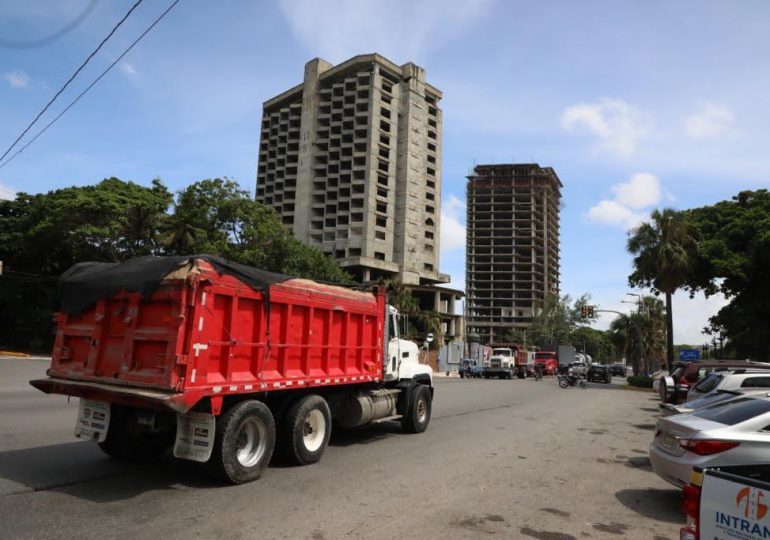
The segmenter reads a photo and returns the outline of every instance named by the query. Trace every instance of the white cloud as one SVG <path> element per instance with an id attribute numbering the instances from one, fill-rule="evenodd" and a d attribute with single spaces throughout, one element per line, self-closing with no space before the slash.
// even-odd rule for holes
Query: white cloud
<path id="1" fill-rule="evenodd" d="M 614 200 L 603 200 L 589 209 L 588 214 L 589 219 L 596 222 L 609 225 L 618 225 L 628 230 L 637 226 L 646 218 L 645 214 L 635 212 Z"/>
<path id="2" fill-rule="evenodd" d="M 628 157 L 635 153 L 640 141 L 649 133 L 649 123 L 647 117 L 635 107 L 620 99 L 601 98 L 597 103 L 582 103 L 566 108 L 562 114 L 561 123 L 564 130 L 572 132 L 581 128 L 594 136 L 598 139 L 597 149 L 608 152 L 622 158 Z"/>
<path id="3" fill-rule="evenodd" d="M 5 184 L 0 180 L 0 199 L 4 199 L 9 200 L 16 198 L 16 191 L 11 188 Z"/>
<path id="4" fill-rule="evenodd" d="M 712 103 L 705 103 L 699 111 L 690 116 L 686 117 L 683 121 L 684 129 L 688 136 L 697 139 L 717 137 L 726 133 L 731 129 L 734 121 L 734 115 L 729 109 Z"/>
<path id="5" fill-rule="evenodd" d="M 447 2 L 443 0 L 392 0 L 388 2 L 368 2 L 357 0 L 329 0 L 322 2 L 314 0 L 281 0 L 280 7 L 293 33 L 312 53 L 333 62 L 339 62 L 355 55 L 370 52 L 379 52 L 396 62 L 421 61 L 423 55 L 442 46 L 460 35 L 488 13 L 491 5 L 491 0 L 476 0 Z"/>
<path id="6" fill-rule="evenodd" d="M 25 73 L 21 71 L 17 70 L 16 71 L 10 72 L 5 73 L 4 77 L 12 87 L 17 88 L 24 88 L 28 86 L 30 77 Z"/>
<path id="7" fill-rule="evenodd" d="M 643 208 L 657 204 L 661 198 L 661 188 L 659 180 L 655 175 L 648 173 L 638 173 L 633 175 L 628 182 L 615 184 L 611 189 L 614 194 L 617 202 L 627 207 L 635 209 Z"/>
<path id="8" fill-rule="evenodd" d="M 644 210 L 659 203 L 662 197 L 662 191 L 659 179 L 655 175 L 648 173 L 636 173 L 626 182 L 620 182 L 609 189 L 614 195 L 614 199 L 604 199 L 589 209 L 587 216 L 591 221 L 604 224 L 620 226 L 627 230 L 637 226 L 648 217 L 648 213 Z"/>
<path id="9" fill-rule="evenodd" d="M 450 195 L 448 199 L 442 206 L 440 240 L 440 247 L 442 251 L 447 251 L 465 248 L 466 242 L 466 227 L 462 222 L 466 208 L 466 204 L 454 195 Z"/>
<path id="10" fill-rule="evenodd" d="M 687 291 L 679 291 L 672 296 L 672 310 L 674 321 L 674 340 L 676 344 L 683 344 L 700 345 L 712 339 L 701 332 L 708 324 L 708 319 L 715 314 L 729 302 L 723 295 L 719 294 L 706 298 L 702 293 L 698 293 L 691 299 Z"/>
<path id="11" fill-rule="evenodd" d="M 125 74 L 129 76 L 136 76 L 137 72 L 134 66 L 126 61 L 122 61 L 119 65 L 120 70 Z"/>
<path id="12" fill-rule="evenodd" d="M 698 293 L 691 299 L 687 291 L 681 290 L 673 294 L 672 305 L 675 344 L 701 345 L 709 341 L 710 337 L 702 333 L 704 327 L 708 326 L 708 319 L 729 302 L 720 294 L 706 298 L 702 293 Z M 610 293 L 595 299 L 600 309 L 611 310 L 629 314 L 637 308 L 631 303 L 631 297 L 624 297 L 625 292 L 629 289 L 621 289 L 614 294 Z M 613 313 L 600 313 L 595 327 L 606 330 L 617 316 Z M 665 297 L 661 295 L 660 299 L 665 301 Z M 648 291 L 643 293 L 645 295 L 649 295 Z M 623 301 L 618 301 L 622 297 Z"/>

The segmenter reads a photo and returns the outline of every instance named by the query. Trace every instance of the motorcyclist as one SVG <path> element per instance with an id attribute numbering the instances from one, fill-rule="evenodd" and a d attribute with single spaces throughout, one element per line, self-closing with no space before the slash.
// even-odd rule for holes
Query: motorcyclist
<path id="1" fill-rule="evenodd" d="M 534 367 L 536 380 L 541 380 L 543 376 L 544 368 L 544 364 L 540 363 L 536 363 Z"/>

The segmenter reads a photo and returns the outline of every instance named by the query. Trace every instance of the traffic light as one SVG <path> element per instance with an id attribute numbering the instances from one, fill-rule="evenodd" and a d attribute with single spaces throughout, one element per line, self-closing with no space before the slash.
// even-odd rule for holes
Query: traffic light
<path id="1" fill-rule="evenodd" d="M 581 307 L 581 317 L 583 318 L 587 318 L 588 316 L 588 306 L 584 305 L 582 306 Z"/>
<path id="2" fill-rule="evenodd" d="M 595 315 L 594 314 L 595 307 L 593 306 L 587 306 L 587 308 L 588 318 L 589 318 L 593 319 Z"/>

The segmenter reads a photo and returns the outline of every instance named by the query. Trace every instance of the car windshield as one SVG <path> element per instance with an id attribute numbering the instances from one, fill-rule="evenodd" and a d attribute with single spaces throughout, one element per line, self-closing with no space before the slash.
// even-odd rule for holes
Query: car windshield
<path id="1" fill-rule="evenodd" d="M 696 412 L 692 413 L 693 416 L 731 426 L 738 424 L 764 413 L 770 412 L 770 400 L 760 399 L 754 399 L 749 397 L 745 397 L 730 401 L 722 402 Z"/>

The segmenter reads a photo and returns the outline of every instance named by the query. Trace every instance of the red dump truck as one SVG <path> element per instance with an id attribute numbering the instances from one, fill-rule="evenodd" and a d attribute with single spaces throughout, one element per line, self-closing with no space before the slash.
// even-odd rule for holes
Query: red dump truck
<path id="1" fill-rule="evenodd" d="M 60 280 L 61 311 L 56 314 L 57 332 L 48 377 L 30 382 L 43 392 L 81 397 L 75 435 L 95 441 L 110 456 L 125 459 L 149 458 L 172 448 L 175 457 L 203 462 L 214 475 L 233 484 L 258 479 L 275 450 L 285 461 L 302 465 L 319 461 L 328 443 L 332 425 L 351 428 L 379 421 L 399 420 L 405 432 L 422 433 L 430 422 L 433 387 L 431 368 L 418 363 L 418 345 L 399 338 L 398 311 L 387 305 L 383 288 L 362 291 L 274 274 L 206 255 L 186 257 L 141 257 L 118 264 L 84 263 L 73 266 Z"/>

